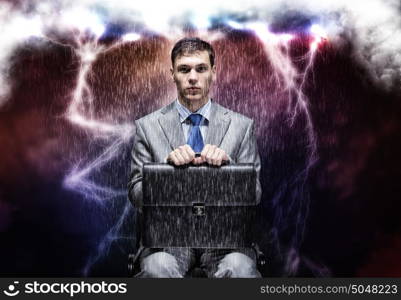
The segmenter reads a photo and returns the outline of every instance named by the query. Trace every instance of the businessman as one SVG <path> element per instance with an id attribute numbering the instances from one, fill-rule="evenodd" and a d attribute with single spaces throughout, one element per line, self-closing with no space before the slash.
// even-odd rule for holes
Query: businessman
<path id="1" fill-rule="evenodd" d="M 209 97 L 209 90 L 216 78 L 215 52 L 210 44 L 198 38 L 183 38 L 176 43 L 172 50 L 171 57 L 172 64 L 171 71 L 171 76 L 177 87 L 177 99 L 168 105 L 136 121 L 136 134 L 132 152 L 131 173 L 128 185 L 129 198 L 140 212 L 142 205 L 142 167 L 145 162 L 168 162 L 177 166 L 189 164 L 197 165 L 206 163 L 218 167 L 225 163 L 254 163 L 257 173 L 256 203 L 260 202 L 261 190 L 259 179 L 260 161 L 254 131 L 254 121 L 240 114 L 223 107 Z M 261 277 L 256 268 L 256 259 L 253 249 L 207 249 L 203 250 L 187 248 L 166 248 L 156 249 L 146 248 L 141 253 L 139 258 L 141 270 L 138 277 L 184 277 L 194 264 L 197 259 L 208 277 Z"/>

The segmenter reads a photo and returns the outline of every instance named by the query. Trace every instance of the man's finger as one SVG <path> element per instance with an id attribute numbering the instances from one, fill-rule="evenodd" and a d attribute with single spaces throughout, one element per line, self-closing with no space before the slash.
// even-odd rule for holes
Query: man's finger
<path id="1" fill-rule="evenodd" d="M 213 165 L 214 164 L 213 157 L 215 152 L 217 148 L 216 146 L 212 145 L 211 145 L 209 149 L 209 150 L 206 155 L 206 159 L 208 163 Z"/>
<path id="2" fill-rule="evenodd" d="M 179 154 L 183 157 L 184 161 L 184 163 L 189 163 L 192 159 L 189 152 L 187 150 L 185 146 L 181 146 L 179 147 L 178 148 Z"/>
<path id="3" fill-rule="evenodd" d="M 190 145 L 186 144 L 182 146 L 184 146 L 184 147 L 188 152 L 189 153 L 193 154 L 194 156 L 195 154 L 195 153 L 191 147 Z"/>
<path id="4" fill-rule="evenodd" d="M 203 160 L 201 157 L 197 157 L 195 158 L 194 158 L 193 162 L 195 165 L 199 165 L 205 162 Z"/>
<path id="5" fill-rule="evenodd" d="M 175 165 L 177 164 L 175 154 L 174 152 L 171 152 L 168 157 L 167 160 L 169 162 Z"/>
<path id="6" fill-rule="evenodd" d="M 221 160 L 220 156 L 222 156 L 222 151 L 224 151 L 219 148 L 216 148 L 213 154 L 212 155 L 211 159 L 212 159 L 214 165 L 219 165 L 221 164 Z"/>
<path id="7" fill-rule="evenodd" d="M 216 160 L 216 165 L 221 166 L 225 153 L 224 151 L 220 149 L 220 151 L 218 153 Z"/>
<path id="8" fill-rule="evenodd" d="M 201 156 L 204 161 L 206 161 L 206 154 L 207 154 L 209 150 L 211 145 L 210 144 L 206 144 L 203 149 L 201 153 Z"/>
<path id="9" fill-rule="evenodd" d="M 209 153 L 212 149 L 212 145 L 208 144 L 206 146 L 205 144 L 203 151 L 201 152 L 201 156 L 203 160 L 208 162 L 209 163 L 208 159 L 209 155 Z"/>
<path id="10" fill-rule="evenodd" d="M 183 146 L 183 148 L 185 152 L 188 157 L 188 162 L 194 161 L 193 160 L 195 157 L 195 153 L 191 147 L 187 144 Z"/>
<path id="11" fill-rule="evenodd" d="M 177 161 L 177 165 L 180 165 L 185 164 L 185 160 L 180 151 L 176 149 L 175 151 L 174 149 L 174 153 Z"/>

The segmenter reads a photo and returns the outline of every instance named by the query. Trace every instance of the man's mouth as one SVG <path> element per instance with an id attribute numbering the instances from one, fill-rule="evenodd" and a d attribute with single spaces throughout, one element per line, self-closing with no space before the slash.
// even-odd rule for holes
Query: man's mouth
<path id="1" fill-rule="evenodd" d="M 191 95 L 199 94 L 201 91 L 201 89 L 200 88 L 192 87 L 190 88 L 186 88 L 187 93 Z"/>

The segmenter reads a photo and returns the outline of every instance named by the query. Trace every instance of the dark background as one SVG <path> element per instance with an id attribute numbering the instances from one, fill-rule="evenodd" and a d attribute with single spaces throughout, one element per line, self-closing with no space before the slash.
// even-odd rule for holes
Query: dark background
<path id="1" fill-rule="evenodd" d="M 269 276 L 401 276 L 401 184 L 401 119 L 400 91 L 384 89 L 370 78 L 365 68 L 354 59 L 350 41 L 336 48 L 327 40 L 316 52 L 311 72 L 307 73 L 303 91 L 308 102 L 308 110 L 298 110 L 293 123 L 291 119 L 296 99 L 288 94 L 274 77 L 274 71 L 261 42 L 251 32 L 229 31 L 224 38 L 212 42 L 217 54 L 218 76 L 212 97 L 221 104 L 255 119 L 262 162 L 261 179 L 264 191 L 261 208 L 260 243 L 269 260 Z M 97 138 L 92 132 L 70 122 L 66 116 L 81 64 L 75 49 L 32 38 L 13 53 L 10 76 L 12 87 L 10 98 L 0 111 L 0 275 L 9 277 L 46 276 L 126 276 L 126 255 L 134 250 L 134 212 L 125 195 L 96 199 L 86 192 L 84 182 L 75 189 L 69 189 L 62 183 L 74 166 L 84 167 L 101 154 L 114 140 Z M 169 53 L 173 41 L 151 34 L 138 41 L 124 44 L 98 56 L 87 79 L 94 94 L 94 118 L 116 124 L 129 123 L 175 99 L 175 88 L 169 76 Z M 107 163 L 91 172 L 87 178 L 101 185 L 124 191 L 129 173 L 129 151 L 133 142 L 131 138 L 119 148 Z M 310 36 L 299 34 L 290 44 L 290 58 L 301 73 L 306 67 Z M 100 43 L 110 45 L 114 38 L 106 36 Z M 316 149 L 312 162 L 310 152 L 315 141 Z M 313 130 L 308 128 L 307 115 L 312 120 Z"/>

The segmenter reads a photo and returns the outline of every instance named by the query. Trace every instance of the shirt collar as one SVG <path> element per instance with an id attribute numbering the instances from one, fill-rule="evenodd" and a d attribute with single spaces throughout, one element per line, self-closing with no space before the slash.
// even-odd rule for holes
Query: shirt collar
<path id="1" fill-rule="evenodd" d="M 181 123 L 185 121 L 192 112 L 190 110 L 180 103 L 178 99 L 176 99 L 176 107 L 180 116 L 180 121 Z M 198 113 L 198 114 L 202 115 L 202 117 L 208 121 L 209 121 L 210 115 L 211 99 L 209 98 L 208 102 L 205 104 L 195 112 L 193 113 Z"/>

